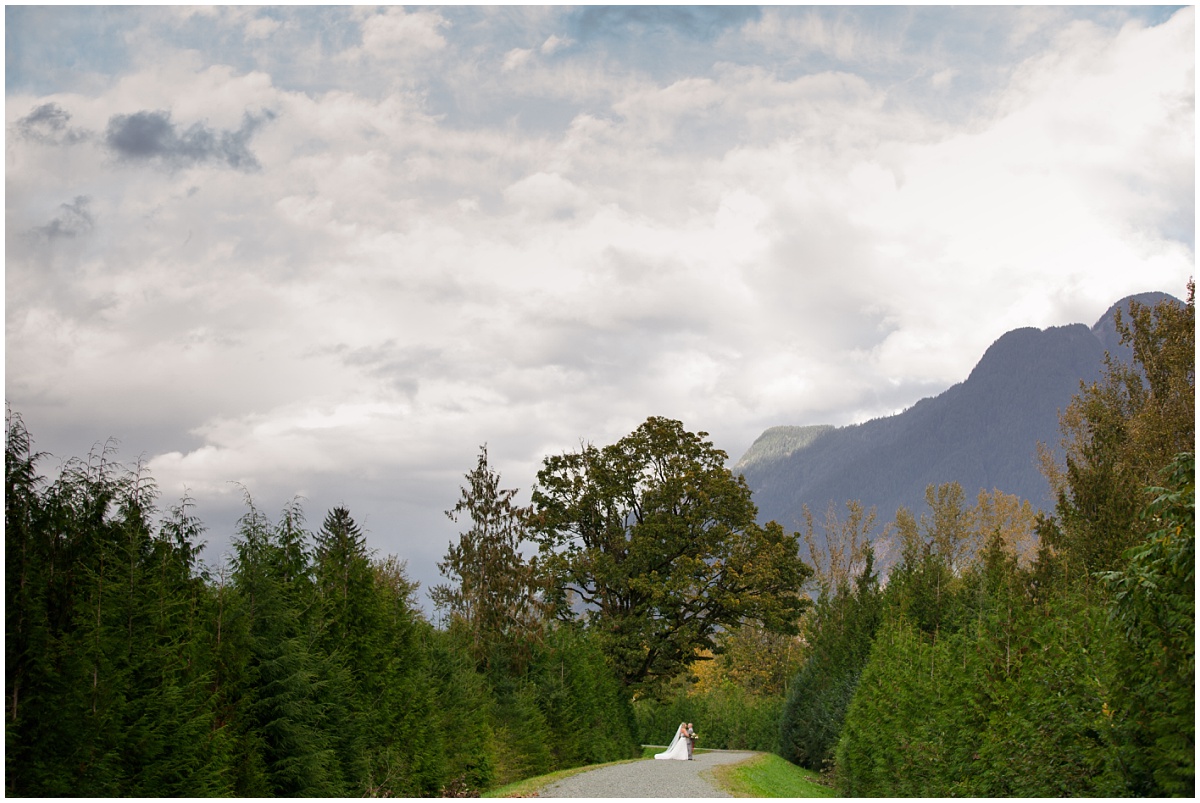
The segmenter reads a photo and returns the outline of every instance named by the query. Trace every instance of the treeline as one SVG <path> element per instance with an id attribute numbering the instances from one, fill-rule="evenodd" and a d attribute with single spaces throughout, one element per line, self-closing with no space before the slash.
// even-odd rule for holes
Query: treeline
<path id="1" fill-rule="evenodd" d="M 469 794 L 561 768 L 637 756 L 634 698 L 657 698 L 726 632 L 744 627 L 781 637 L 795 633 L 809 570 L 798 556 L 798 540 L 774 523 L 759 527 L 746 483 L 725 468 L 726 454 L 676 421 L 654 417 L 614 444 L 546 458 L 529 507 L 517 507 L 482 450 L 449 516 L 464 527 L 439 566 L 447 580 L 431 594 L 441 614 L 437 628 L 422 616 L 402 561 L 375 558 L 348 509 L 332 509 L 316 532 L 308 531 L 301 505 L 293 500 L 273 522 L 247 495 L 229 566 L 214 571 L 197 560 L 204 528 L 188 499 L 159 515 L 153 481 L 140 467 L 128 472 L 113 461 L 109 450 L 67 462 L 53 479 L 39 474 L 37 453 L 19 415 L 8 413 L 6 438 L 6 793 L 22 796 L 308 796 Z"/>
<path id="2" fill-rule="evenodd" d="M 902 509 L 880 538 L 873 513 L 852 502 L 841 517 L 831 510 L 819 540 L 811 515 L 802 534 L 758 522 L 748 486 L 726 468 L 727 455 L 677 421 L 653 417 L 618 442 L 545 458 L 528 507 L 518 507 L 482 451 L 449 515 L 464 528 L 439 567 L 448 581 L 432 591 L 441 615 L 437 628 L 422 616 L 402 561 L 374 556 L 348 510 L 333 509 L 313 533 L 295 501 L 273 521 L 247 496 L 230 565 L 214 570 L 197 560 L 204 529 L 189 499 L 160 513 L 153 481 L 141 467 L 125 471 L 103 450 L 45 477 L 20 415 L 8 413 L 6 439 L 6 793 L 17 796 L 320 796 L 469 794 L 550 770 L 634 756 L 639 742 L 664 743 L 681 720 L 695 722 L 701 746 L 775 749 L 791 761 L 828 772 L 842 791 L 853 796 L 1188 795 L 1194 793 L 1194 286 L 1185 306 L 1134 307 L 1119 330 L 1133 348 L 1135 364 L 1108 363 L 1103 381 L 1085 387 L 1062 418 L 1066 465 L 1044 464 L 1059 501 L 1052 516 L 995 491 L 969 504 L 957 483 L 930 488 L 921 517 Z M 875 563 L 887 544 L 892 564 L 885 581 Z"/>
<path id="3" fill-rule="evenodd" d="M 483 660 L 461 628 L 437 629 L 422 617 L 401 561 L 376 559 L 347 509 L 331 510 L 316 533 L 308 531 L 299 502 L 290 503 L 273 522 L 247 497 L 230 566 L 215 573 L 196 559 L 203 528 L 188 500 L 157 516 L 153 481 L 142 470 L 124 471 L 106 451 L 68 462 L 52 481 L 39 473 L 31 439 L 18 414 L 8 414 L 6 445 L 6 713 L 5 792 L 15 796 L 413 796 L 468 793 L 553 769 L 629 757 L 636 751 L 628 700 L 593 635 L 568 624 L 543 627 L 516 661 Z"/>
<path id="4" fill-rule="evenodd" d="M 818 602 L 805 624 L 806 658 L 791 684 L 780 728 L 780 754 L 805 767 L 828 771 L 841 792 L 853 796 L 1193 796 L 1195 788 L 1194 698 L 1195 414 L 1194 285 L 1189 283 L 1188 305 L 1133 306 L 1128 320 L 1117 319 L 1122 339 L 1133 346 L 1134 365 L 1108 361 L 1102 381 L 1085 386 L 1062 417 L 1066 465 L 1044 461 L 1058 500 L 1053 515 L 1037 514 L 1002 494 L 984 494 L 970 507 L 956 483 L 928 489 L 928 510 L 918 519 L 901 508 L 888 534 L 901 553 L 884 583 L 875 568 L 870 519 L 853 504 L 844 520 L 832 515 L 825 528 L 832 548 L 818 565 Z"/>

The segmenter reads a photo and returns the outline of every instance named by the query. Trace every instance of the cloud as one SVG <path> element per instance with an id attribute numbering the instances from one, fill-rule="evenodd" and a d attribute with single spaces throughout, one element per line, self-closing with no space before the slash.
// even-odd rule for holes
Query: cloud
<path id="1" fill-rule="evenodd" d="M 86 140 L 90 136 L 85 130 L 69 125 L 72 116 L 55 102 L 48 102 L 37 106 L 27 115 L 19 119 L 13 128 L 19 136 L 45 144 L 60 145 L 70 145 Z"/>
<path id="2" fill-rule="evenodd" d="M 244 29 L 244 34 L 247 40 L 263 40 L 267 39 L 278 31 L 282 27 L 282 23 L 278 20 L 264 16 L 260 16 L 246 22 Z"/>
<path id="3" fill-rule="evenodd" d="M 90 200 L 87 196 L 77 196 L 72 203 L 61 204 L 59 214 L 49 223 L 37 229 L 37 233 L 50 239 L 63 238 L 74 238 L 91 232 L 95 222 L 93 216 L 88 208 Z"/>
<path id="4" fill-rule="evenodd" d="M 45 448 L 71 455 L 110 433 L 147 455 L 167 499 L 190 486 L 217 543 L 236 521 L 240 496 L 229 480 L 244 481 L 267 510 L 302 490 L 314 510 L 342 503 L 373 524 L 373 546 L 403 555 L 424 581 L 452 534 L 442 515 L 484 441 L 508 484 L 528 491 L 543 456 L 589 441 L 612 442 L 655 413 L 707 431 L 735 458 L 767 425 L 853 422 L 895 411 L 962 379 L 993 339 L 1017 326 L 1090 322 L 1120 295 L 1153 287 L 1178 291 L 1194 267 L 1194 11 L 1145 22 L 1073 9 L 1034 17 L 1019 10 L 677 12 L 443 7 L 435 11 L 327 9 L 272 12 L 283 24 L 249 47 L 255 13 L 161 14 L 130 9 L 122 32 L 150 44 L 93 81 L 10 94 L 6 216 L 10 230 L 6 263 L 7 394 Z M 41 39 L 29 52 L 57 52 Z"/>
<path id="5" fill-rule="evenodd" d="M 945 68 L 934 73 L 929 79 L 932 86 L 936 89 L 944 89 L 949 87 L 958 72 L 952 68 Z"/>
<path id="6" fill-rule="evenodd" d="M 373 14 L 362 23 L 362 43 L 361 50 L 354 51 L 354 55 L 364 55 L 378 59 L 407 59 L 420 58 L 444 49 L 447 43 L 442 33 L 450 24 L 440 13 L 426 11 L 408 12 L 401 8 L 392 7 L 381 13 Z"/>
<path id="7" fill-rule="evenodd" d="M 567 37 L 560 37 L 556 35 L 550 35 L 543 43 L 540 48 L 540 52 L 544 55 L 551 55 L 573 45 L 575 41 Z"/>
<path id="8" fill-rule="evenodd" d="M 574 217 L 587 202 L 587 195 L 572 183 L 559 175 L 540 172 L 520 180 L 504 190 L 504 197 L 511 204 L 523 210 L 539 215 L 562 219 Z"/>
<path id="9" fill-rule="evenodd" d="M 517 69 L 528 62 L 534 53 L 531 49 L 516 48 L 505 54 L 502 64 L 503 71 L 509 71 Z"/>
<path id="10" fill-rule="evenodd" d="M 177 167 L 209 163 L 223 163 L 234 170 L 250 171 L 260 169 L 259 162 L 247 147 L 250 138 L 261 123 L 263 118 L 245 115 L 243 125 L 236 131 L 216 131 L 200 123 L 195 123 L 182 132 L 178 131 L 168 111 L 143 111 L 130 114 L 119 114 L 110 118 L 105 135 L 105 143 L 120 159 L 132 161 L 154 161 Z"/>

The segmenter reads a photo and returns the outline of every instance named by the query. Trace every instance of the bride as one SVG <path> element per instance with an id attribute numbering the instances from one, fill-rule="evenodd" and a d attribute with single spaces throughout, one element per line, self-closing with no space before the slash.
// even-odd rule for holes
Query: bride
<path id="1" fill-rule="evenodd" d="M 688 755 L 687 742 L 683 735 L 686 727 L 686 723 L 681 723 L 673 739 L 665 752 L 654 755 L 654 759 L 677 760 L 688 760 Z"/>

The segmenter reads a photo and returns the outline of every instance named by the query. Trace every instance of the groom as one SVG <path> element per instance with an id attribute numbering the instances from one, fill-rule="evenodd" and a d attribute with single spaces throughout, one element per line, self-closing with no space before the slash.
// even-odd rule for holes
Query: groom
<path id="1" fill-rule="evenodd" d="M 684 736 L 687 741 L 688 760 L 693 760 L 693 755 L 696 738 L 697 738 L 692 724 L 687 722 Z"/>

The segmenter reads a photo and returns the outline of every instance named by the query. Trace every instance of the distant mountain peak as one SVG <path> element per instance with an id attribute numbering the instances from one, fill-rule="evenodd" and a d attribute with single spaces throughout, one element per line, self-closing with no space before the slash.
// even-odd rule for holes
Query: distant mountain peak
<path id="1" fill-rule="evenodd" d="M 880 522 L 890 521 L 900 505 L 917 514 L 924 510 L 925 486 L 957 480 L 971 500 L 979 490 L 999 489 L 1048 510 L 1054 502 L 1037 460 L 1037 443 L 1053 446 L 1059 442 L 1059 414 L 1079 391 L 1080 383 L 1096 381 L 1102 376 L 1105 350 L 1116 360 L 1129 361 L 1131 348 L 1120 345 L 1115 325 L 1115 310 L 1128 310 L 1131 300 L 1150 306 L 1166 300 L 1183 303 L 1167 293 L 1140 293 L 1118 301 L 1092 326 L 1080 323 L 1041 329 L 1026 327 L 1006 332 L 987 349 L 966 380 L 897 414 L 848 427 L 816 426 L 775 426 L 763 432 L 732 470 L 742 475 L 753 492 L 761 521 L 775 520 L 787 528 L 803 526 L 802 507 L 821 511 L 832 502 L 838 509 L 852 499 L 877 508 Z"/>
<path id="2" fill-rule="evenodd" d="M 808 447 L 819 437 L 835 429 L 832 425 L 811 425 L 809 426 L 775 426 L 764 431 L 755 441 L 734 467 L 733 472 L 738 473 L 755 464 L 780 460 Z"/>
<path id="3" fill-rule="evenodd" d="M 1116 329 L 1115 314 L 1119 308 L 1127 321 L 1130 302 L 1135 301 L 1144 306 L 1152 306 L 1167 300 L 1183 305 L 1181 300 L 1169 294 L 1161 292 L 1146 292 L 1125 297 L 1111 306 L 1091 328 L 1092 333 L 1098 338 L 1105 349 L 1117 359 L 1128 360 L 1132 354 L 1129 346 L 1122 346 Z"/>

